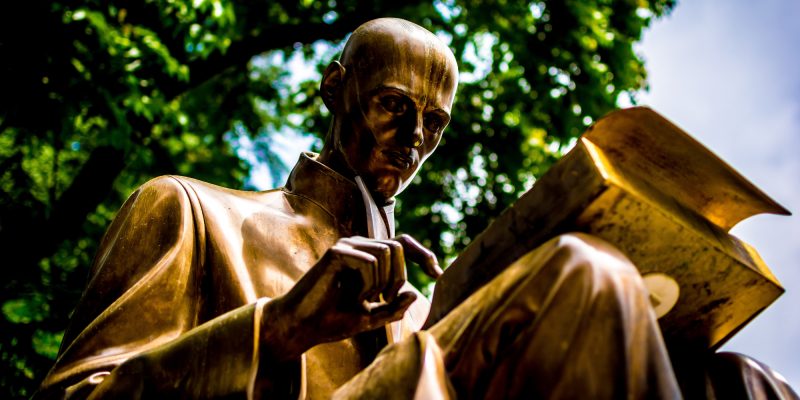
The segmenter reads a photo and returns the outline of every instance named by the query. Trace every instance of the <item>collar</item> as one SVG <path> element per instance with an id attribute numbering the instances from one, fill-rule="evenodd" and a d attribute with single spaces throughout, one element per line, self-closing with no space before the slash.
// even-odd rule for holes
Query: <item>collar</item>
<path id="1" fill-rule="evenodd" d="M 306 198 L 320 207 L 332 216 L 336 222 L 345 232 L 353 234 L 366 234 L 366 229 L 360 229 L 364 224 L 363 216 L 364 212 L 361 195 L 356 183 L 352 181 L 316 160 L 319 155 L 309 152 L 304 152 L 300 156 L 298 161 L 288 177 L 284 190 L 290 193 Z"/>
<path id="2" fill-rule="evenodd" d="M 367 226 L 371 215 L 375 216 L 376 208 L 374 201 L 365 189 L 360 189 L 356 182 L 352 181 L 325 165 L 317 161 L 318 153 L 304 152 L 300 156 L 298 161 L 289 176 L 284 189 L 288 192 L 309 199 L 331 215 L 339 226 L 346 232 L 353 234 L 359 234 L 370 237 L 375 237 L 374 228 L 370 229 Z M 392 197 L 382 209 L 383 213 L 380 223 L 386 223 L 386 229 L 381 238 L 390 238 L 394 236 L 394 211 L 395 201 Z"/>

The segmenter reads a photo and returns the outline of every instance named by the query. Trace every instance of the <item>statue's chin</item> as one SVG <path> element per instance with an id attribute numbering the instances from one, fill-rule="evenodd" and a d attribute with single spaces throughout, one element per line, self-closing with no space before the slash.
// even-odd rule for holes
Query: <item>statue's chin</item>
<path id="1" fill-rule="evenodd" d="M 418 168 L 411 175 L 404 179 L 404 177 L 397 175 L 393 175 L 378 179 L 374 192 L 374 196 L 382 195 L 382 199 L 375 198 L 377 202 L 381 200 L 385 201 L 398 195 L 404 191 L 416 175 L 418 171 Z"/>
<path id="2" fill-rule="evenodd" d="M 372 191 L 377 203 L 384 202 L 398 194 L 401 189 L 400 181 L 395 177 L 384 177 L 378 179 L 374 188 Z"/>

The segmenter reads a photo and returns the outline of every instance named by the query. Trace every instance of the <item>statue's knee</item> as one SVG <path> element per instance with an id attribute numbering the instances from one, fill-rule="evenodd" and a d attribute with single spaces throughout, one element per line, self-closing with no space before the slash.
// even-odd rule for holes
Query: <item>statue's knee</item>
<path id="1" fill-rule="evenodd" d="M 569 266 L 576 269 L 585 269 L 594 274 L 629 275 L 639 276 L 638 271 L 631 261 L 613 245 L 597 237 L 582 233 L 569 233 L 555 237 L 552 241 L 558 255 L 566 259 Z"/>
<path id="2" fill-rule="evenodd" d="M 719 398 L 744 398 L 743 393 L 753 394 L 752 398 L 768 398 L 797 399 L 798 395 L 788 384 L 783 376 L 766 365 L 746 355 L 730 352 L 721 352 L 713 355 L 708 366 L 708 376 L 715 395 Z"/>
<path id="3" fill-rule="evenodd" d="M 570 233 L 558 236 L 545 243 L 516 260 L 511 266 L 486 287 L 490 297 L 520 297 L 520 301 L 513 304 L 542 304 L 553 295 L 567 293 L 593 301 L 600 300 L 614 302 L 618 299 L 634 298 L 646 298 L 646 290 L 638 271 L 629 260 L 610 244 L 590 235 Z"/>
<path id="4" fill-rule="evenodd" d="M 570 233 L 557 236 L 519 259 L 515 263 L 505 275 L 504 280 L 522 282 L 534 292 L 541 291 L 564 290 L 576 293 L 591 293 L 593 298 L 601 294 L 611 294 L 611 298 L 620 297 L 613 294 L 621 291 L 647 293 L 640 275 L 633 264 L 618 250 L 608 243 L 596 237 L 580 233 Z M 509 287 L 517 287 L 512 283 Z"/>

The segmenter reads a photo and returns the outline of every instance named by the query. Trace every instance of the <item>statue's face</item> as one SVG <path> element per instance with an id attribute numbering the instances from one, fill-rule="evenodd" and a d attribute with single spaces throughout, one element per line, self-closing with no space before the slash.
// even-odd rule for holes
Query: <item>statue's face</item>
<path id="1" fill-rule="evenodd" d="M 341 149 L 351 168 L 364 179 L 367 186 L 375 196 L 385 200 L 397 194 L 409 184 L 425 160 L 436 148 L 441 138 L 442 132 L 449 122 L 457 81 L 457 73 L 451 54 L 442 54 L 447 50 L 408 38 L 392 38 L 381 44 L 379 38 L 372 54 L 363 58 L 380 61 L 366 62 L 354 61 L 353 65 L 345 65 L 346 75 L 344 83 Z"/>

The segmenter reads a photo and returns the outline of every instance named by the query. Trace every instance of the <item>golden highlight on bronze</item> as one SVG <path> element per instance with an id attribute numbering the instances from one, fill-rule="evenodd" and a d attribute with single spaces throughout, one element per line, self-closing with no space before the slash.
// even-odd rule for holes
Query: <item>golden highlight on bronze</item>
<path id="1" fill-rule="evenodd" d="M 101 241 L 88 284 L 64 336 L 58 359 L 34 399 L 210 398 L 285 399 L 553 399 L 798 398 L 777 373 L 747 356 L 714 351 L 783 291 L 754 250 L 726 233 L 732 224 L 754 213 L 786 211 L 652 109 L 620 110 L 597 122 L 579 141 L 577 146 L 495 221 L 443 272 L 435 254 L 414 237 L 394 232 L 395 196 L 405 189 L 437 147 L 453 111 L 459 74 L 454 53 L 434 34 L 409 21 L 381 17 L 355 29 L 338 61 L 332 61 L 323 73 L 318 93 L 333 116 L 321 154 L 302 153 L 283 187 L 259 193 L 231 190 L 186 177 L 164 176 L 153 179 L 131 194 Z M 438 280 L 431 304 L 406 280 L 411 267 Z"/>

